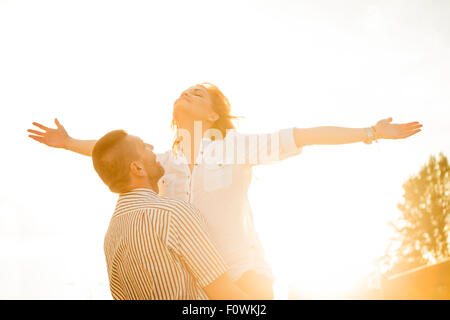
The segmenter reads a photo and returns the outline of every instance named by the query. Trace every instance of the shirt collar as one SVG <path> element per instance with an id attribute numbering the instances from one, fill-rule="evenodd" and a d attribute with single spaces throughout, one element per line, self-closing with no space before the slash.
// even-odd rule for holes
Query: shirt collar
<path id="1" fill-rule="evenodd" d="M 122 192 L 119 196 L 119 199 L 130 198 L 130 197 L 134 198 L 149 197 L 158 197 L 158 194 L 153 190 L 149 188 L 136 188 L 131 191 L 123 193 Z"/>
<path id="2" fill-rule="evenodd" d="M 208 137 L 203 137 L 201 140 L 199 148 L 200 148 L 200 152 L 205 152 L 205 151 L 209 144 L 213 142 L 214 141 L 210 138 Z M 177 158 L 181 156 L 184 156 L 184 153 L 182 149 L 181 148 L 178 152 L 174 152 L 173 154 L 175 158 Z"/>
<path id="3" fill-rule="evenodd" d="M 159 198 L 158 194 L 154 190 L 147 188 L 137 188 L 129 192 L 121 193 L 118 198 L 113 216 L 113 218 L 134 208 L 138 208 L 142 205 L 150 202 L 155 201 Z"/>

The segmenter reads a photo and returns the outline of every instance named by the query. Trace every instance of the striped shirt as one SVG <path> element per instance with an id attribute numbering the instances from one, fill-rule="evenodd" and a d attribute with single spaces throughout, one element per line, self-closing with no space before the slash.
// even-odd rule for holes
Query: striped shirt
<path id="1" fill-rule="evenodd" d="M 202 289 L 227 271 L 227 266 L 209 239 L 205 221 L 200 212 L 186 201 L 171 199 L 160 196 L 151 189 L 140 188 L 120 195 L 113 215 L 105 237 L 104 245 L 110 288 L 113 298 L 117 300 L 147 299 L 158 300 L 163 299 L 180 300 L 209 299 Z"/>

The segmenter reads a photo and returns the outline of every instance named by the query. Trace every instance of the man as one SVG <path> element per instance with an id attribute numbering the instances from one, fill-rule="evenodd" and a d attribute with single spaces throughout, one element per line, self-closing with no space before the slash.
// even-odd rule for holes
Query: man
<path id="1" fill-rule="evenodd" d="M 128 134 L 122 130 L 115 130 L 105 135 L 95 144 L 92 154 L 94 167 L 100 177 L 110 190 L 120 195 L 105 238 L 104 247 L 111 292 L 114 299 L 251 299 L 236 286 L 226 274 L 227 267 L 212 243 L 209 239 L 204 220 L 199 211 L 187 202 L 158 196 L 158 180 L 164 175 L 164 170 L 156 159 L 152 146 L 143 142 L 140 138 Z"/>

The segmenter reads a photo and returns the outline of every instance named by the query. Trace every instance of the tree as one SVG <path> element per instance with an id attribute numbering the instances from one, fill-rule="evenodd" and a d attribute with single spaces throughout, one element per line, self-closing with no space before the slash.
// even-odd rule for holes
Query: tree
<path id="1" fill-rule="evenodd" d="M 438 158 L 430 156 L 428 163 L 422 167 L 418 174 L 410 177 L 403 185 L 404 192 L 403 203 L 398 203 L 398 208 L 402 213 L 399 219 L 391 223 L 396 235 L 388 249 L 386 254 L 381 260 L 382 267 L 389 269 L 386 275 L 399 273 L 420 266 L 435 263 L 449 256 L 450 206 L 450 170 L 449 163 L 444 154 L 440 153 Z"/>

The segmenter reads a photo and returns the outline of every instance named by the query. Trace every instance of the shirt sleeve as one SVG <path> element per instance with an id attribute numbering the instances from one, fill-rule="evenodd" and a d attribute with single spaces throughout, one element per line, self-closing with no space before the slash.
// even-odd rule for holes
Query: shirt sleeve
<path id="1" fill-rule="evenodd" d="M 289 157 L 291 157 L 300 154 L 302 151 L 302 147 L 297 147 L 294 137 L 294 129 L 293 127 L 291 128 L 283 129 L 279 131 L 280 141 L 280 160 L 283 160 Z"/>
<path id="2" fill-rule="evenodd" d="M 202 288 L 208 285 L 228 270 L 228 267 L 210 239 L 204 219 L 199 210 L 187 203 L 181 203 L 171 216 L 170 221 L 170 229 L 168 239 L 168 244 L 184 261 L 187 267 Z"/>
<path id="3" fill-rule="evenodd" d="M 229 131 L 223 142 L 215 144 L 215 148 L 209 149 L 205 159 L 209 162 L 213 163 L 222 161 L 229 164 L 240 164 L 257 165 L 274 163 L 299 154 L 302 152 L 302 147 L 297 147 L 294 137 L 294 127 L 276 131 L 271 133 L 259 134 L 245 134 L 239 133 L 234 130 Z"/>

